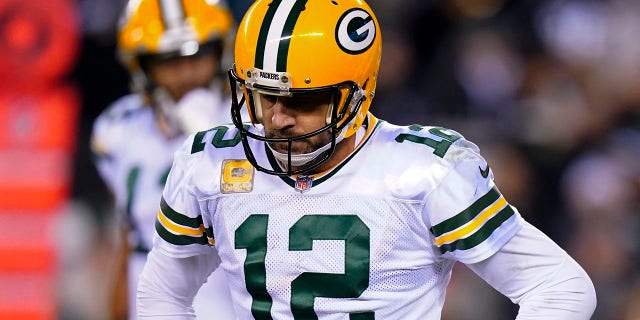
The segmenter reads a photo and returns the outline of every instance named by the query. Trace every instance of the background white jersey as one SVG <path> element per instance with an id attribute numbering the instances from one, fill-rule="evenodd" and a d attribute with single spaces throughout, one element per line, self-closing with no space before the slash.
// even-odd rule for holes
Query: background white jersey
<path id="1" fill-rule="evenodd" d="M 105 110 L 96 120 L 93 131 L 92 144 L 96 156 L 95 163 L 102 178 L 114 194 L 115 206 L 121 220 L 126 223 L 130 231 L 129 243 L 134 252 L 129 257 L 128 268 L 129 318 L 136 319 L 135 300 L 138 277 L 144 266 L 147 254 L 152 245 L 152 241 L 155 231 L 154 224 L 164 185 L 172 165 L 173 154 L 184 141 L 187 136 L 180 136 L 169 140 L 159 131 L 152 108 L 145 105 L 142 96 L 133 94 L 119 99 Z M 233 320 L 234 316 L 224 274 L 215 271 L 196 297 L 195 306 L 198 319 L 209 319 L 214 315 Z M 219 116 L 227 122 L 229 115 Z"/>
<path id="2" fill-rule="evenodd" d="M 191 136 L 176 154 L 174 165 L 165 188 L 157 222 L 156 249 L 169 256 L 179 258 L 206 252 L 212 243 L 218 249 L 240 319 L 388 319 L 439 319 L 453 262 L 475 263 L 484 260 L 496 252 L 522 227 L 523 221 L 518 212 L 508 204 L 493 183 L 493 176 L 476 146 L 453 131 L 441 128 L 416 126 L 402 127 L 389 124 L 369 115 L 360 133 L 356 150 L 336 168 L 311 177 L 280 177 L 256 171 L 246 159 L 238 131 L 232 126 L 219 127 Z M 262 142 L 249 140 L 259 163 L 271 163 L 274 168 L 279 167 Z"/>

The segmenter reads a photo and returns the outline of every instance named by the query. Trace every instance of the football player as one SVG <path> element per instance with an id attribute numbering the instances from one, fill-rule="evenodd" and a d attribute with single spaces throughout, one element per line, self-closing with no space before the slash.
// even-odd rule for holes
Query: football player
<path id="1" fill-rule="evenodd" d="M 119 57 L 130 73 L 134 93 L 121 98 L 106 109 L 95 121 L 91 146 L 96 156 L 96 167 L 113 194 L 120 221 L 124 222 L 122 256 L 112 303 L 115 318 L 123 318 L 136 319 L 135 298 L 137 283 L 152 243 L 156 213 L 163 188 L 176 150 L 190 133 L 210 128 L 217 123 L 230 123 L 229 90 L 224 90 L 225 78 L 221 66 L 225 42 L 229 42 L 235 24 L 229 10 L 216 1 L 196 0 L 143 0 L 130 2 L 120 22 L 117 42 Z M 208 319 L 215 316 L 227 319 L 235 318 L 226 281 L 222 272 L 216 271 L 211 276 L 212 281 L 200 290 L 195 300 L 195 311 L 199 319 Z"/>
<path id="2" fill-rule="evenodd" d="M 375 92 L 382 45 L 378 21 L 369 6 L 363 0 L 257 0 L 243 18 L 236 37 L 235 64 L 229 72 L 232 89 L 240 88 L 242 95 L 232 95 L 232 125 L 221 126 L 192 135 L 177 152 L 162 198 L 156 226 L 157 236 L 137 289 L 140 318 L 190 319 L 190 298 L 213 268 L 225 270 L 239 319 L 440 319 L 452 267 L 457 261 L 465 264 L 492 286 L 520 306 L 518 319 L 589 319 L 595 307 L 595 291 L 587 274 L 571 257 L 543 233 L 525 221 L 494 184 L 493 173 L 475 145 L 453 130 L 423 125 L 397 126 L 378 119 L 369 111 Z M 240 112 L 246 108 L 251 118 L 245 119 Z M 221 263 L 209 247 L 216 247 Z"/>

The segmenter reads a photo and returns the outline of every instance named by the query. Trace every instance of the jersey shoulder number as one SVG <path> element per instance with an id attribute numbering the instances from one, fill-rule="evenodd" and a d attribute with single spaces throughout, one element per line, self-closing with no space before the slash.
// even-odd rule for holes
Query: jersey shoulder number
<path id="1" fill-rule="evenodd" d="M 228 148 L 237 146 L 241 141 L 240 131 L 236 129 L 233 125 L 222 125 L 210 129 L 206 131 L 202 131 L 195 134 L 191 148 L 191 154 L 197 153 L 203 151 L 208 144 L 216 148 Z"/>
<path id="2" fill-rule="evenodd" d="M 408 127 L 410 132 L 400 134 L 394 139 L 400 143 L 409 142 L 421 144 L 425 145 L 433 149 L 433 154 L 441 158 L 443 158 L 453 143 L 460 139 L 463 139 L 462 135 L 452 130 L 440 127 L 427 127 L 419 125 L 412 125 Z"/>

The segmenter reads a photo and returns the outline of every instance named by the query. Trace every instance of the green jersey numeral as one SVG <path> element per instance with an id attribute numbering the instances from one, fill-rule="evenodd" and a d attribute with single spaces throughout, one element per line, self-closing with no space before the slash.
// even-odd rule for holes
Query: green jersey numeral
<path id="1" fill-rule="evenodd" d="M 294 279 L 291 284 L 292 291 L 290 304 L 292 312 L 296 320 L 319 319 L 313 309 L 315 297 L 338 298 L 358 298 L 369 285 L 370 249 L 370 231 L 360 218 L 354 215 L 307 215 L 298 220 L 289 230 L 289 251 L 312 251 L 313 240 L 343 240 L 345 244 L 345 274 L 305 272 Z M 272 299 L 266 288 L 266 276 L 265 259 L 267 252 L 267 237 L 268 215 L 251 215 L 235 232 L 236 249 L 247 249 L 247 256 L 244 264 L 245 278 L 248 291 L 252 297 L 252 313 L 255 319 L 272 319 L 270 312 L 272 304 Z M 375 319 L 374 312 L 361 312 L 350 314 L 350 320 L 370 320 Z"/>
<path id="2" fill-rule="evenodd" d="M 246 286 L 249 293 L 253 298 L 251 310 L 255 319 L 271 319 L 270 312 L 272 304 L 272 299 L 266 289 L 266 276 L 265 259 L 267 251 L 267 235 L 268 215 L 253 215 L 246 219 L 243 223 L 235 232 L 235 249 L 247 249 L 246 259 L 244 263 L 245 279 Z"/>
<path id="3" fill-rule="evenodd" d="M 191 154 L 199 152 L 204 150 L 206 143 L 204 140 L 205 135 L 209 132 L 213 131 L 217 131 L 216 132 L 211 141 L 211 144 L 216 148 L 225 148 L 237 146 L 241 141 L 240 131 L 237 131 L 233 138 L 229 139 L 224 138 L 226 134 L 229 130 L 229 127 L 225 126 L 219 126 L 211 129 L 207 131 L 203 131 L 199 132 L 195 135 L 194 140 L 191 151 Z"/>
<path id="4" fill-rule="evenodd" d="M 409 134 L 401 134 L 397 136 L 395 140 L 400 143 L 407 141 L 426 145 L 434 149 L 433 153 L 439 157 L 443 158 L 446 153 L 452 144 L 457 140 L 461 138 L 461 136 L 456 134 L 449 134 L 444 132 L 445 128 L 435 127 L 428 130 L 428 132 L 443 139 L 437 140 L 426 137 Z M 408 128 L 413 131 L 419 131 L 423 129 L 423 126 L 413 125 Z"/>

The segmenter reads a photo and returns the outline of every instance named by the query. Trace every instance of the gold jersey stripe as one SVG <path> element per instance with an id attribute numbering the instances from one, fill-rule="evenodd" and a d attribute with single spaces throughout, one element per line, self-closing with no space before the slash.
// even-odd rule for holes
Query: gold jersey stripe
<path id="1" fill-rule="evenodd" d="M 435 242 L 438 247 L 445 243 L 449 243 L 457 240 L 462 238 L 466 238 L 473 233 L 488 220 L 499 211 L 507 205 L 507 202 L 505 198 L 501 196 L 495 203 L 487 208 L 479 215 L 474 219 L 465 225 L 452 232 L 448 233 L 436 238 Z"/>
<path id="2" fill-rule="evenodd" d="M 173 222 L 165 216 L 162 210 L 158 210 L 158 219 L 166 229 L 176 234 L 181 235 L 187 235 L 191 236 L 198 237 L 202 236 L 205 232 L 205 227 L 201 224 L 199 228 L 191 228 L 179 225 Z"/>

